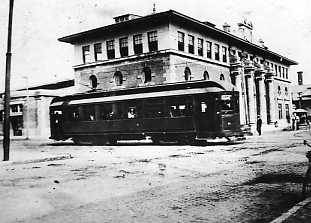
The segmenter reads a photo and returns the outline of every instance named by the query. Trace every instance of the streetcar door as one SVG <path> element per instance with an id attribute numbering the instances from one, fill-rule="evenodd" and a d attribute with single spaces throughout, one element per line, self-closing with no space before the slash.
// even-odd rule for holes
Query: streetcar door
<path id="1" fill-rule="evenodd" d="M 51 129 L 51 138 L 56 139 L 62 139 L 63 137 L 63 121 L 64 123 L 63 111 L 59 108 L 53 108 L 51 111 L 50 119 Z"/>
<path id="2" fill-rule="evenodd" d="M 217 114 L 216 101 L 216 97 L 212 97 L 211 95 L 205 95 L 201 97 L 198 97 L 196 113 L 196 118 L 197 116 L 196 123 L 196 127 L 198 134 L 199 138 L 200 136 L 208 136 L 210 132 L 214 132 L 218 129 L 217 124 Z"/>

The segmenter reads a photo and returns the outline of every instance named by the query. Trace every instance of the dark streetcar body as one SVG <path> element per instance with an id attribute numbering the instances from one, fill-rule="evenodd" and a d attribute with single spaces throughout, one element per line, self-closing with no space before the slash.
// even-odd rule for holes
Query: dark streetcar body
<path id="1" fill-rule="evenodd" d="M 108 143 L 112 144 L 119 140 L 129 140 L 133 139 L 138 140 L 150 137 L 155 142 L 162 140 L 172 140 L 187 143 L 191 143 L 197 140 L 219 137 L 224 137 L 241 136 L 239 112 L 238 92 L 232 90 L 230 91 L 219 83 L 212 81 L 195 81 L 197 82 L 178 83 L 159 86 L 153 86 L 111 91 L 95 91 L 56 98 L 51 102 L 50 113 L 51 139 L 60 140 L 65 140 L 71 138 L 75 143 L 82 144 L 104 144 Z"/>

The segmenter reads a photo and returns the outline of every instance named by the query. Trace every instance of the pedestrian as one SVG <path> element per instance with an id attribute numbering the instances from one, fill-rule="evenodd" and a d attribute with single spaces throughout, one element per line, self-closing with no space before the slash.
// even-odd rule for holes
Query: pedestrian
<path id="1" fill-rule="evenodd" d="M 292 130 L 296 130 L 296 119 L 295 114 L 292 114 L 291 121 L 292 119 Z"/>
<path id="2" fill-rule="evenodd" d="M 262 121 L 261 117 L 259 116 L 258 115 L 257 122 L 257 131 L 259 135 L 261 135 Z"/>

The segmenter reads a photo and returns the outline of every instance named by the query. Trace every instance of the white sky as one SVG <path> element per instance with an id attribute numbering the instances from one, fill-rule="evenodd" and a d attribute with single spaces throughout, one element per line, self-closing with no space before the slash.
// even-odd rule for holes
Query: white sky
<path id="1" fill-rule="evenodd" d="M 233 26 L 245 17 L 253 22 L 255 36 L 264 40 L 269 49 L 298 62 L 299 66 L 293 66 L 290 72 L 293 83 L 297 84 L 297 70 L 304 70 L 304 83 L 311 83 L 311 63 L 310 59 L 311 45 L 311 0 L 301 0 L 297 1 L 289 0 L 223 0 L 219 1 L 205 0 L 131 0 L 124 1 L 114 0 L 15 0 L 14 6 L 12 56 L 12 88 L 25 87 L 25 80 L 21 76 L 28 76 L 30 85 L 50 82 L 54 80 L 62 80 L 68 78 L 73 78 L 73 47 L 69 44 L 58 42 L 57 38 L 78 32 L 114 23 L 112 17 L 127 13 L 144 15 L 152 13 L 153 2 L 156 3 L 157 12 L 172 9 L 199 20 L 213 22 L 219 29 L 225 21 Z M 0 9 L 0 72 L 4 75 L 0 75 L 0 89 L 4 89 L 5 61 L 7 38 L 8 6 L 9 0 L 1 0 Z"/>

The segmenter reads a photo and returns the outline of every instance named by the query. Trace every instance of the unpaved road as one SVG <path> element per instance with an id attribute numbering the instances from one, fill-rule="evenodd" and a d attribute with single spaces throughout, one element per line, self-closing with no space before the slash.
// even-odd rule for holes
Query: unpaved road
<path id="1" fill-rule="evenodd" d="M 244 143 L 230 145 L 186 146 L 170 144 L 162 145 L 154 145 L 146 143 L 125 143 L 115 146 L 75 146 L 69 143 L 50 143 L 34 141 L 14 141 L 11 150 L 12 162 L 0 162 L 0 218 L 2 223 L 9 222 L 58 222 L 166 222 L 270 222 L 300 200 L 301 180 L 307 166 L 305 155 L 307 148 L 302 145 L 302 140 L 311 138 L 309 131 L 299 131 L 297 132 L 277 132 L 248 138 Z"/>

